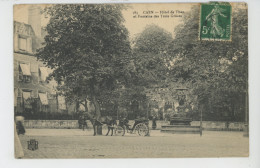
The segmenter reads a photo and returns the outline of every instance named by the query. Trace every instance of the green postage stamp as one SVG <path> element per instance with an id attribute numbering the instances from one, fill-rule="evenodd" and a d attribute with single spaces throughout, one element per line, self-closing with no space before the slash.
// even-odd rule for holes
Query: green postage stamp
<path id="1" fill-rule="evenodd" d="M 209 3 L 201 4 L 200 15 L 200 20 L 199 39 L 202 40 L 231 41 L 231 25 L 231 20 L 232 8 L 230 4 L 226 2 L 220 2 L 222 3 L 216 2 L 213 2 Z"/>

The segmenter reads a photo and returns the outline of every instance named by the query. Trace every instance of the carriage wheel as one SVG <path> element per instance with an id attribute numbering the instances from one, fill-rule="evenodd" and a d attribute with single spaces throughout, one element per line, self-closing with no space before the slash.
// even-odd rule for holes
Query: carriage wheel
<path id="1" fill-rule="evenodd" d="M 106 135 L 108 131 L 108 125 L 104 124 L 102 126 L 102 135 Z M 110 133 L 111 133 L 111 132 L 110 131 Z"/>
<path id="2" fill-rule="evenodd" d="M 149 132 L 149 129 L 147 125 L 143 123 L 140 123 L 136 125 L 135 129 L 137 132 L 139 136 L 148 136 Z"/>
<path id="3" fill-rule="evenodd" d="M 125 132 L 125 128 L 124 128 L 120 126 L 116 126 L 114 132 L 115 130 L 115 135 L 120 136 L 124 136 Z"/>

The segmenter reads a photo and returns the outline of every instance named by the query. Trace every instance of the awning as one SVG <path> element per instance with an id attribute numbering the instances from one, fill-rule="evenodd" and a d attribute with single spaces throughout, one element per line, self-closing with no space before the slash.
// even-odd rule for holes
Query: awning
<path id="1" fill-rule="evenodd" d="M 31 92 L 23 92 L 23 97 L 25 100 L 29 100 L 27 99 L 31 98 Z"/>
<path id="2" fill-rule="evenodd" d="M 31 97 L 31 92 L 23 92 L 23 96 L 24 106 L 26 108 L 32 108 L 30 99 Z"/>
<path id="3" fill-rule="evenodd" d="M 48 105 L 48 103 L 47 94 L 45 93 L 39 93 L 39 97 L 42 104 L 43 105 Z"/>
<path id="4" fill-rule="evenodd" d="M 30 67 L 29 65 L 25 64 L 20 64 L 20 65 L 23 75 L 31 76 Z"/>
<path id="5" fill-rule="evenodd" d="M 27 47 L 27 39 L 23 38 L 19 38 L 19 49 L 24 50 L 26 51 Z"/>
<path id="6" fill-rule="evenodd" d="M 40 77 L 41 81 L 46 81 L 46 77 L 47 78 L 49 74 L 48 75 L 47 67 L 42 67 L 38 68 L 40 69 L 40 75 L 41 73 Z"/>
<path id="7" fill-rule="evenodd" d="M 82 104 L 80 104 L 79 107 L 79 111 L 85 111 L 85 106 Z"/>
<path id="8" fill-rule="evenodd" d="M 58 103 L 59 109 L 63 110 L 67 110 L 66 109 L 65 97 L 61 96 L 58 96 Z"/>

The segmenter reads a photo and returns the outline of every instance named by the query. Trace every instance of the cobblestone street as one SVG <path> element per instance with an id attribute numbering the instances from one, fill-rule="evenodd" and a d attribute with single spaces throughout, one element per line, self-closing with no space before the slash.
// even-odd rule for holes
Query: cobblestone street
<path id="1" fill-rule="evenodd" d="M 160 131 L 151 131 L 151 137 L 140 137 L 134 134 L 127 134 L 123 137 L 119 136 L 92 136 L 92 130 L 87 130 L 83 131 L 78 129 L 27 129 L 25 135 L 19 135 L 24 150 L 25 158 L 138 158 L 149 158 L 158 157 L 162 158 L 177 157 L 221 157 L 248 156 L 249 150 L 249 139 L 243 136 L 243 132 L 230 132 L 204 131 L 202 137 L 198 134 L 172 134 L 160 133 Z M 27 142 L 31 139 L 36 139 L 39 143 L 39 149 L 35 151 L 31 151 L 27 149 Z"/>

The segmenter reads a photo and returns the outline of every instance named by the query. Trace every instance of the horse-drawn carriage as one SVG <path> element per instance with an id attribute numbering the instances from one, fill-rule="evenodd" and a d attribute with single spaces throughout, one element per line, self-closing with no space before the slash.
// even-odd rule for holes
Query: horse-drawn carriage
<path id="1" fill-rule="evenodd" d="M 107 116 L 96 118 L 90 114 L 88 113 L 83 114 L 85 115 L 80 116 L 78 122 L 80 129 L 84 129 L 85 125 L 87 127 L 86 119 L 87 120 L 88 118 L 91 122 L 93 126 L 94 132 L 94 136 L 96 135 L 98 126 L 106 126 L 108 130 L 106 135 L 108 135 L 111 129 L 111 136 L 112 136 L 114 131 L 115 135 L 122 136 L 124 136 L 126 132 L 129 133 L 133 134 L 136 133 L 140 136 L 149 136 L 149 128 L 148 123 L 149 125 L 149 120 L 145 118 L 137 118 L 132 126 L 129 124 L 128 123 L 129 121 L 125 118 L 119 120 L 119 122 L 116 121 L 115 117 Z"/>
<path id="2" fill-rule="evenodd" d="M 144 118 L 141 118 L 135 119 L 134 125 L 131 127 L 128 120 L 126 118 L 122 118 L 124 119 L 119 120 L 119 124 L 116 126 L 115 130 L 115 134 L 117 135 L 124 136 L 125 134 L 125 132 L 132 134 L 136 133 L 137 134 L 140 136 L 149 136 L 149 120 Z"/>

